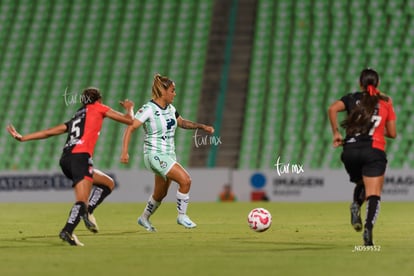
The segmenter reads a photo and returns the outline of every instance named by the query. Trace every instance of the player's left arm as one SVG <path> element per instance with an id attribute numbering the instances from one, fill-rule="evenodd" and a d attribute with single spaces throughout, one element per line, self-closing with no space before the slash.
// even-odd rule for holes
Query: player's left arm
<path id="1" fill-rule="evenodd" d="M 211 126 L 195 122 L 185 119 L 180 116 L 177 118 L 177 122 L 178 126 L 184 129 L 201 129 L 211 134 L 214 133 L 214 128 Z"/>
<path id="2" fill-rule="evenodd" d="M 133 123 L 134 119 L 134 113 L 133 109 L 135 104 L 131 101 L 127 100 L 123 101 L 118 102 L 124 107 L 126 113 L 122 115 L 122 113 L 112 109 L 109 109 L 105 114 L 105 116 L 110 118 L 121 123 L 128 124 L 126 125 L 130 125 Z"/>
<path id="3" fill-rule="evenodd" d="M 389 111 L 387 121 L 386 120 L 384 135 L 389 138 L 395 138 L 397 137 L 396 120 L 396 115 L 393 106 L 392 100 L 390 97 L 388 101 L 389 105 Z"/>
<path id="4" fill-rule="evenodd" d="M 396 127 L 396 121 L 394 120 L 389 120 L 391 121 L 387 121 L 385 127 L 385 131 L 384 135 L 389 138 L 396 138 L 397 134 Z"/>

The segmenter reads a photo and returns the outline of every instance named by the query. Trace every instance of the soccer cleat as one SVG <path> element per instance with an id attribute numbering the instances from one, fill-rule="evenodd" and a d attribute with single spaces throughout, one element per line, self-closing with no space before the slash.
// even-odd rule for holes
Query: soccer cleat
<path id="1" fill-rule="evenodd" d="M 351 224 L 355 230 L 355 231 L 360 232 L 362 229 L 362 223 L 360 211 L 360 207 L 358 203 L 357 202 L 353 202 L 350 207 L 351 217 Z"/>
<path id="2" fill-rule="evenodd" d="M 368 230 L 366 227 L 363 234 L 364 245 L 367 246 L 371 246 L 375 245 L 373 243 L 372 233 L 372 230 Z"/>
<path id="3" fill-rule="evenodd" d="M 197 226 L 187 215 L 181 214 L 177 216 L 177 224 L 179 224 L 189 229 L 194 228 Z"/>
<path id="4" fill-rule="evenodd" d="M 62 231 L 61 233 L 60 231 L 59 237 L 64 241 L 68 242 L 70 245 L 75 246 L 84 246 L 84 244 L 80 242 L 76 235 L 74 234 L 70 234 L 70 233 L 66 231 Z"/>
<path id="5" fill-rule="evenodd" d="M 93 214 L 88 213 L 83 216 L 82 217 L 82 218 L 84 221 L 86 228 L 90 231 L 94 233 L 98 233 L 99 229 L 97 224 L 96 221 L 95 216 L 94 218 Z"/>
<path id="6" fill-rule="evenodd" d="M 139 217 L 138 220 L 138 224 L 145 228 L 148 232 L 156 232 L 156 230 L 148 219 L 141 217 Z"/>

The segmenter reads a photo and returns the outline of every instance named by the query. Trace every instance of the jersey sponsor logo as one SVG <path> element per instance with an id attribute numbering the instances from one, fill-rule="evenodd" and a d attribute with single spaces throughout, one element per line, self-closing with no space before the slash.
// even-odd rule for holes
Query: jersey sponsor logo
<path id="1" fill-rule="evenodd" d="M 164 136 L 161 136 L 161 139 L 165 141 L 168 139 L 174 139 L 174 135 L 169 135 L 171 136 L 166 135 L 162 135 Z"/>
<path id="2" fill-rule="evenodd" d="M 72 147 L 73 146 L 79 144 L 83 144 L 82 140 L 78 139 L 72 139 L 67 143 L 65 144 L 64 148 Z"/>

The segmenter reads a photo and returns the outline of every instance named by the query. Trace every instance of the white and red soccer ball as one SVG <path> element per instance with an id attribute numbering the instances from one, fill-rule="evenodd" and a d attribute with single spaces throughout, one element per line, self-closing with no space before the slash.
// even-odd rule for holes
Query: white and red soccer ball
<path id="1" fill-rule="evenodd" d="M 272 217 L 270 212 L 267 210 L 263 208 L 253 208 L 255 209 L 251 210 L 249 214 L 247 219 L 249 227 L 254 231 L 259 232 L 263 232 L 269 229 L 271 225 L 272 221 Z"/>

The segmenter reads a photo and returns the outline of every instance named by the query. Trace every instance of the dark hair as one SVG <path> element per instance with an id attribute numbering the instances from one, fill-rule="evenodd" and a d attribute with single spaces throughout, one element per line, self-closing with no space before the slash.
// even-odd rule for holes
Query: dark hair
<path id="1" fill-rule="evenodd" d="M 379 74 L 374 70 L 369 68 L 363 70 L 360 75 L 359 81 L 362 89 L 362 95 L 361 99 L 356 102 L 356 106 L 352 109 L 346 118 L 341 124 L 342 127 L 346 129 L 346 134 L 351 136 L 358 134 L 368 134 L 369 130 L 371 129 L 373 124 L 372 120 L 372 116 L 374 112 L 379 100 L 383 100 L 387 101 L 390 99 L 388 97 L 380 93 L 377 87 L 379 83 Z"/>
<path id="2" fill-rule="evenodd" d="M 94 103 L 95 102 L 102 98 L 101 94 L 98 88 L 93 87 L 89 87 L 85 89 L 84 89 L 81 96 L 81 103 L 85 105 Z"/>

